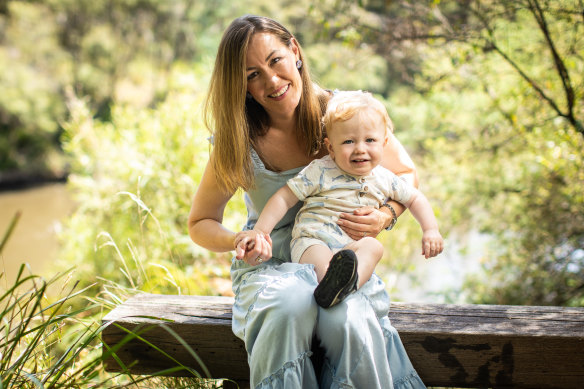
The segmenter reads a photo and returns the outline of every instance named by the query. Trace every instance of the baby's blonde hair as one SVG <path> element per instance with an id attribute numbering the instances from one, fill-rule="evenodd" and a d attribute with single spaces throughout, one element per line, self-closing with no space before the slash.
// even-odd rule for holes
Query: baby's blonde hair
<path id="1" fill-rule="evenodd" d="M 322 120 L 323 125 L 328 135 L 332 127 L 333 123 L 340 121 L 345 121 L 351 119 L 357 113 L 367 110 L 379 115 L 386 128 L 386 131 L 393 132 L 393 124 L 384 105 L 380 101 L 373 97 L 371 93 L 360 91 L 343 91 L 341 92 L 336 92 L 333 97 L 329 100 L 327 108 Z"/>

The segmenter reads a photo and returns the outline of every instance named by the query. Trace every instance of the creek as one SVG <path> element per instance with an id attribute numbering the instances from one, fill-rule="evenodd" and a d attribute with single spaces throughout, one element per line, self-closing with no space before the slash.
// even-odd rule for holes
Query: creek
<path id="1" fill-rule="evenodd" d="M 21 190 L 0 192 L 0 237 L 4 236 L 15 214 L 20 211 L 21 215 L 13 232 L 0 255 L 0 272 L 4 270 L 5 274 L 0 281 L 4 286 L 13 281 L 22 263 L 27 263 L 31 269 L 24 274 L 37 274 L 49 277 L 53 275 L 51 271 L 51 266 L 56 259 L 58 250 L 57 233 L 61 227 L 63 219 L 73 212 L 75 204 L 64 183 L 54 183 Z"/>

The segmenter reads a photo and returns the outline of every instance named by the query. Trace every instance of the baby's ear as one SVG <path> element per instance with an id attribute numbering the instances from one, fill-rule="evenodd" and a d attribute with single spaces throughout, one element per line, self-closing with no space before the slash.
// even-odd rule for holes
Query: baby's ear
<path id="1" fill-rule="evenodd" d="M 332 157 L 330 158 L 334 158 L 334 153 L 332 148 L 332 144 L 330 142 L 329 138 L 327 137 L 324 138 L 325 145 L 329 154 Z"/>
<path id="2" fill-rule="evenodd" d="M 386 146 L 389 140 L 389 138 L 387 132 L 386 132 L 384 137 L 384 141 L 383 146 Z"/>

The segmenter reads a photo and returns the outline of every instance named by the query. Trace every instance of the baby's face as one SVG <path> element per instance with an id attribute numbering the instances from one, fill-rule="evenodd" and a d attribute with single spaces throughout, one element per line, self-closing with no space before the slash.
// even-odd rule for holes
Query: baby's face
<path id="1" fill-rule="evenodd" d="M 387 132 L 383 122 L 377 115 L 369 115 L 365 113 L 358 113 L 348 120 L 334 122 L 325 140 L 330 156 L 342 170 L 352 175 L 359 176 L 364 176 L 370 174 L 373 168 L 379 164 L 382 160 L 384 147 L 387 142 Z"/>

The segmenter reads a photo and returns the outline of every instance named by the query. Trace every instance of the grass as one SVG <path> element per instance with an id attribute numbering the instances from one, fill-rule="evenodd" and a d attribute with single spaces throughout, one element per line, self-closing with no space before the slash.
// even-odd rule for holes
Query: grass
<path id="1" fill-rule="evenodd" d="M 101 324 L 102 313 L 120 302 L 133 290 L 109 286 L 107 293 L 93 297 L 87 294 L 93 285 L 79 288 L 73 276 L 74 269 L 60 273 L 48 280 L 36 275 L 25 275 L 26 265 L 22 264 L 15 280 L 0 291 L 0 389 L 9 388 L 120 388 L 124 387 L 147 388 L 221 388 L 221 381 L 202 379 L 199 373 L 178 363 L 177 367 L 148 376 L 134 376 L 126 372 L 116 373 L 106 373 L 101 360 L 111 356 L 116 359 L 116 351 L 127 342 L 135 338 L 142 339 L 141 334 L 148 328 L 139 328 L 128 332 L 127 336 L 112 349 L 102 344 L 100 336 L 107 324 Z M 185 369 L 196 378 L 167 378 L 159 376 Z M 0 243 L 0 254 L 20 216 L 16 214 Z M 196 355 L 184 340 L 178 339 L 197 360 Z M 5 277 L 4 273 L 0 273 L 0 282 Z M 179 337 L 169 330 L 169 336 Z"/>
<path id="2" fill-rule="evenodd" d="M 99 373 L 101 360 L 96 349 L 99 345 L 98 339 L 103 327 L 82 319 L 98 307 L 93 303 L 77 310 L 71 310 L 68 302 L 83 295 L 85 289 L 75 290 L 78 283 L 71 284 L 70 272 L 62 273 L 47 281 L 36 275 L 25 275 L 26 266 L 22 264 L 14 282 L 1 291 L 0 302 L 2 309 L 0 316 L 0 388 L 62 388 L 87 387 L 90 382 L 94 386 L 106 386 L 108 379 L 96 385 L 94 379 Z M 19 220 L 21 213 L 16 213 L 0 243 L 0 254 Z M 62 281 L 61 296 L 52 301 L 47 297 L 49 287 L 53 286 Z M 0 279 L 5 276 L 2 272 Z"/>
<path id="3" fill-rule="evenodd" d="M 70 100 L 71 119 L 65 124 L 64 147 L 71 160 L 71 174 L 67 182 L 78 208 L 65 222 L 59 235 L 60 251 L 54 265 L 61 273 L 47 281 L 37 275 L 26 275 L 23 266 L 16 281 L 2 290 L 0 333 L 1 346 L 0 389 L 11 387 L 36 388 L 136 387 L 145 388 L 219 388 L 222 382 L 199 380 L 196 375 L 205 376 L 205 371 L 191 372 L 195 379 L 162 378 L 155 375 L 146 377 L 104 372 L 102 357 L 111 354 L 114 359 L 116 350 L 104 349 L 100 336 L 103 329 L 100 318 L 135 293 L 216 294 L 215 285 L 225 286 L 229 277 L 230 258 L 208 253 L 193 245 L 185 231 L 186 221 L 193 191 L 199 181 L 208 157 L 207 131 L 193 111 L 202 102 L 203 92 L 190 93 L 204 88 L 188 88 L 189 92 L 172 94 L 155 109 L 134 109 L 130 107 L 113 107 L 111 121 L 96 120 L 83 99 Z M 18 221 L 16 217 L 0 242 L 0 252 Z M 235 212 L 231 225 L 243 225 L 242 212 Z M 231 207 L 244 210 L 243 197 Z M 140 336 L 140 329 L 128 334 L 127 340 Z M 176 369 L 187 369 L 177 364 Z"/>

